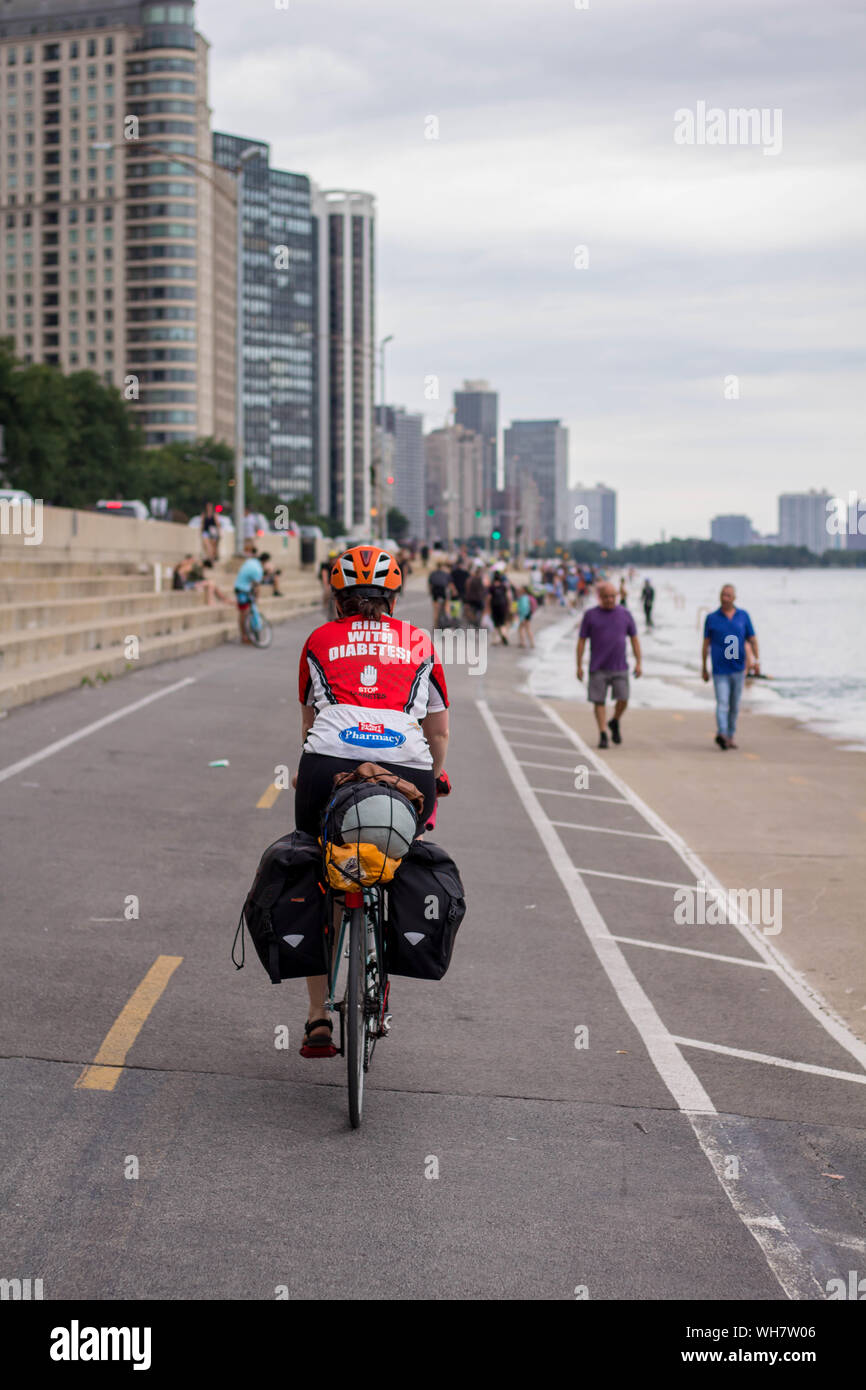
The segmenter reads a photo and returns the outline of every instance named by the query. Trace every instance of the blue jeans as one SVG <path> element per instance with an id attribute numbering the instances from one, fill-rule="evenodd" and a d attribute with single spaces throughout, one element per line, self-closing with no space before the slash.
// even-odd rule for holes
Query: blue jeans
<path id="1" fill-rule="evenodd" d="M 745 669 L 736 672 L 720 674 L 713 673 L 713 681 L 716 699 L 717 732 L 724 737 L 734 738 L 738 711 L 745 678 Z"/>

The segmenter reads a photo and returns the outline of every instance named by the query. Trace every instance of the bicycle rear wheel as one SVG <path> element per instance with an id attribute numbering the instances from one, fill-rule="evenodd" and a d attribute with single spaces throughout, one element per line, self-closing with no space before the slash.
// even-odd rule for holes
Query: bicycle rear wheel
<path id="1" fill-rule="evenodd" d="M 254 618 L 252 612 L 247 617 L 247 631 L 254 644 L 262 649 L 270 646 L 272 640 L 273 632 L 270 622 L 257 610 Z"/>
<path id="2" fill-rule="evenodd" d="M 351 1126 L 357 1129 L 360 1125 L 362 1116 L 366 1046 L 366 921 L 363 907 L 354 907 L 351 914 L 349 941 L 348 981 L 345 999 L 345 1017 L 347 1045 L 349 1112 Z"/>

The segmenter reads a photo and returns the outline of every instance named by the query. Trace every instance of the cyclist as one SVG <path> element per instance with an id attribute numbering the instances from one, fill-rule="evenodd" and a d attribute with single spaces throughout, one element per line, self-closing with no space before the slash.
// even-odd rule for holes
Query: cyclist
<path id="1" fill-rule="evenodd" d="M 242 643 L 252 644 L 252 639 L 246 635 L 244 624 L 252 599 L 256 597 L 259 585 L 264 581 L 265 568 L 270 560 L 270 555 L 265 552 L 260 555 L 248 557 L 241 566 L 235 578 L 234 590 L 237 603 L 240 635 Z"/>
<path id="2" fill-rule="evenodd" d="M 299 696 L 302 707 L 302 752 L 296 777 L 295 823 L 298 829 L 318 837 L 322 812 L 332 792 L 334 775 L 369 759 L 417 786 L 424 796 L 423 826 L 435 809 L 437 779 L 443 774 L 442 791 L 448 787 L 443 770 L 449 735 L 448 696 L 443 669 L 429 633 L 392 617 L 402 585 L 402 571 L 392 555 L 372 544 L 352 547 L 333 562 L 330 584 L 336 601 L 337 618 L 318 627 L 307 639 L 300 658 Z M 332 1023 L 325 1010 L 327 976 L 307 977 L 310 1007 L 302 1050 L 303 1056 L 333 1056 Z"/>

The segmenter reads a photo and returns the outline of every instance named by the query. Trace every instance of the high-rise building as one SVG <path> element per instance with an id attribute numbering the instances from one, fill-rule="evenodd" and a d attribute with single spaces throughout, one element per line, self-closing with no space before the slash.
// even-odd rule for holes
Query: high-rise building
<path id="1" fill-rule="evenodd" d="M 400 511 L 409 521 L 408 537 L 419 539 L 425 537 L 425 471 L 422 415 L 408 412 L 403 407 L 382 407 L 376 406 L 376 424 L 381 436 L 384 415 L 382 502 L 386 512 L 393 507 Z"/>
<path id="2" fill-rule="evenodd" d="M 483 468 L 481 508 L 488 521 L 493 508 L 493 499 L 498 486 L 498 395 L 485 380 L 464 380 L 462 389 L 454 392 L 455 423 L 475 432 L 481 437 L 483 446 Z"/>
<path id="3" fill-rule="evenodd" d="M 740 547 L 747 546 L 753 543 L 755 536 L 750 519 L 744 515 L 738 514 L 723 514 L 711 519 L 711 540 L 733 547 Z"/>
<path id="4" fill-rule="evenodd" d="M 847 511 L 847 531 L 844 539 L 845 543 L 844 548 L 849 551 L 861 551 L 866 550 L 866 498 L 859 498 L 852 494 Z"/>
<path id="5" fill-rule="evenodd" d="M 779 545 L 804 546 L 814 553 L 821 554 L 827 550 L 841 548 L 841 536 L 828 533 L 827 525 L 830 514 L 827 503 L 832 504 L 832 495 L 825 490 L 819 492 L 813 489 L 806 493 L 781 494 L 778 499 L 779 515 Z"/>
<path id="6" fill-rule="evenodd" d="M 219 132 L 213 135 L 213 157 L 218 164 L 239 172 L 243 210 L 242 286 L 243 382 L 243 455 L 257 487 L 287 500 L 316 492 L 318 393 L 316 343 L 318 280 L 316 259 L 319 244 L 312 221 L 311 184 L 307 176 L 271 168 L 269 144 Z"/>
<path id="7" fill-rule="evenodd" d="M 566 523 L 561 539 L 564 544 L 585 540 L 594 542 L 609 550 L 616 549 L 617 517 L 617 495 L 615 490 L 599 482 L 595 487 L 585 487 L 579 482 L 576 487 L 569 490 Z M 578 508 L 586 509 L 578 512 Z"/>
<path id="8" fill-rule="evenodd" d="M 483 490 L 483 441 L 480 435 L 459 425 L 451 425 L 432 431 L 424 437 L 427 512 L 426 525 L 428 538 L 450 545 L 478 534 L 481 521 Z"/>
<path id="9" fill-rule="evenodd" d="M 519 497 L 523 478 L 533 478 L 541 500 L 539 524 L 545 543 L 552 545 L 561 541 L 568 528 L 567 504 L 568 430 L 557 420 L 514 421 L 505 431 L 504 440 L 506 490 L 516 490 Z"/>
<path id="10" fill-rule="evenodd" d="M 0 9 L 0 206 L 5 234 L 5 254 L 0 264 L 0 333 L 11 336 L 21 357 L 67 370 L 90 369 L 125 391 L 150 446 L 207 434 L 235 442 L 235 186 L 231 174 L 211 167 L 206 41 L 195 29 L 193 3 L 153 4 L 120 0 L 4 0 Z"/>
<path id="11" fill-rule="evenodd" d="M 318 314 L 316 329 L 318 345 L 318 510 L 337 519 L 347 532 L 370 530 L 375 360 L 374 296 L 375 292 L 375 200 L 369 193 L 313 189 L 312 206 L 317 238 Z"/>

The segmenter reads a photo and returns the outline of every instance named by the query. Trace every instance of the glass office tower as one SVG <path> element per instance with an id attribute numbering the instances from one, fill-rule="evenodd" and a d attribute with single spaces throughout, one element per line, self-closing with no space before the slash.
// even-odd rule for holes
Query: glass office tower
<path id="1" fill-rule="evenodd" d="M 305 494 L 316 494 L 317 355 L 315 345 L 317 286 L 317 246 L 311 218 L 311 184 L 307 176 L 271 168 L 269 144 L 215 131 L 213 138 L 213 159 L 223 167 L 240 170 L 243 203 L 242 294 L 244 458 L 257 487 L 287 501 Z M 242 155 L 251 148 L 256 154 L 240 163 Z"/>

